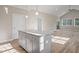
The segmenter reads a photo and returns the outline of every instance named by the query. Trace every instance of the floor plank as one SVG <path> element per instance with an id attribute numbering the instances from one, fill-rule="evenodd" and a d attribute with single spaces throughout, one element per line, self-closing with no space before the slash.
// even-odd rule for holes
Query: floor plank
<path id="1" fill-rule="evenodd" d="M 16 40 L 11 41 L 12 46 L 17 50 L 22 53 L 27 53 L 26 49 L 25 51 L 20 45 L 19 46 L 18 39 L 14 39 Z"/>

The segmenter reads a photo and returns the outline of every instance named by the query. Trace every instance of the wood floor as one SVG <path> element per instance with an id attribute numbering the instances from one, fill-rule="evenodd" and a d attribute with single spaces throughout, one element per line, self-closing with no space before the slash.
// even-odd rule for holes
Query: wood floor
<path id="1" fill-rule="evenodd" d="M 69 28 L 71 29 L 62 29 L 57 31 L 52 34 L 56 36 L 57 36 L 71 38 L 64 44 L 58 44 L 53 42 L 52 46 L 53 50 L 52 48 L 53 52 L 62 53 L 79 53 L 79 28 L 77 29 L 71 28 L 73 29 Z"/>
<path id="2" fill-rule="evenodd" d="M 68 40 L 65 44 L 61 44 L 53 42 L 52 45 L 52 52 L 55 53 L 79 53 L 79 36 L 74 37 L 76 36 L 74 36 Z M 19 45 L 18 40 L 15 40 L 11 42 L 12 46 L 17 50 L 22 53 L 28 53 Z M 63 35 L 58 35 L 61 36 Z M 67 37 L 66 35 L 65 37 Z M 56 35 L 57 35 L 57 34 L 56 33 Z"/>
<path id="3" fill-rule="evenodd" d="M 68 29 L 70 30 L 59 30 L 53 33 L 52 35 L 57 36 L 63 37 L 70 38 L 65 44 L 61 44 L 53 42 L 52 45 L 52 52 L 55 53 L 79 53 L 79 31 L 74 30 L 70 29 L 72 30 Z M 27 53 L 27 51 L 26 51 L 19 45 L 18 40 L 19 39 L 16 39 L 10 42 L 13 47 L 21 53 Z M 6 43 L 7 43 L 7 42 L 6 41 Z M 3 42 L 3 44 L 4 44 L 4 43 Z"/>
<path id="4" fill-rule="evenodd" d="M 0 43 L 0 48 L 2 49 L 1 45 L 2 46 L 9 44 L 11 45 L 11 47 L 7 49 L 6 48 L 9 46 L 5 47 L 2 48 L 5 48 L 5 50 L 0 50 L 0 53 L 3 53 L 7 51 L 11 50 L 11 48 L 16 50 L 17 52 L 15 53 L 29 53 L 27 51 L 22 48 L 19 44 L 18 39 L 14 39 L 14 40 L 2 43 Z M 12 52 L 13 54 L 13 51 Z M 10 53 L 11 53 L 11 52 L 10 51 Z"/>
<path id="5" fill-rule="evenodd" d="M 67 30 L 69 29 L 65 30 L 67 29 L 63 30 L 59 30 L 53 33 L 54 36 L 58 36 L 63 37 L 70 38 L 65 44 L 61 44 L 53 42 L 52 45 L 52 52 L 55 53 L 79 53 L 79 31 L 71 29 Z M 12 46 L 16 49 L 22 53 L 28 53 L 20 46 L 19 45 L 18 40 L 15 40 L 11 42 Z"/>
<path id="6" fill-rule="evenodd" d="M 21 53 L 27 53 L 26 49 L 25 51 L 20 45 L 19 46 L 18 39 L 16 39 L 10 42 L 13 47 Z"/>

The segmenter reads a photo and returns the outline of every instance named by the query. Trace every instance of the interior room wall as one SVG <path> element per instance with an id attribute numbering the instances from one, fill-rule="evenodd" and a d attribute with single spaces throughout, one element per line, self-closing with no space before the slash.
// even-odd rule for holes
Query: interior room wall
<path id="1" fill-rule="evenodd" d="M 51 31 L 54 32 L 52 31 L 56 30 L 56 22 L 58 19 L 58 17 L 53 15 L 46 14 L 41 12 L 40 11 L 38 16 L 35 15 L 35 12 L 29 12 L 28 16 L 27 27 L 28 25 L 27 30 L 37 30 L 38 29 L 37 24 L 38 26 L 38 19 L 41 19 L 42 21 L 42 28 L 43 26 L 42 30 L 45 32 L 46 32 L 49 31 L 47 32 Z M 41 25 L 41 24 L 40 23 L 40 25 Z"/>
<path id="2" fill-rule="evenodd" d="M 61 16 L 60 19 L 63 18 L 72 18 L 79 17 L 79 11 L 75 10 L 71 10 L 73 11 L 70 11 Z"/>
<path id="3" fill-rule="evenodd" d="M 10 35 L 10 31 L 11 29 L 10 30 L 11 25 L 10 20 L 10 15 L 8 13 L 7 15 L 3 6 L 0 6 L 0 42 L 7 41 L 5 40 L 9 39 Z"/>
<path id="4" fill-rule="evenodd" d="M 9 41 L 13 38 L 11 38 L 12 36 L 12 14 L 24 14 L 24 15 L 28 13 L 24 10 L 12 7 L 8 6 L 3 6 L 5 5 L 1 6 L 0 4 L 0 42 L 4 42 Z M 8 9 L 8 14 L 6 14 L 5 7 L 9 8 Z M 19 18 L 17 23 L 18 25 L 19 20 Z"/>
<path id="5" fill-rule="evenodd" d="M 68 12 L 61 16 L 60 19 L 61 22 L 60 27 L 64 29 L 69 29 L 67 28 L 73 29 L 71 28 L 76 28 L 76 26 L 75 26 L 73 22 L 73 26 L 62 26 L 62 21 L 61 20 L 64 19 L 68 19 L 66 20 L 72 19 L 74 23 L 75 18 L 79 18 L 79 11 L 77 10 L 72 10 Z M 79 29 L 79 26 L 78 27 Z"/>
<path id="6" fill-rule="evenodd" d="M 58 18 L 57 16 L 46 14 L 42 14 L 41 12 L 41 16 L 43 19 L 43 31 L 50 32 L 54 33 L 52 32 L 56 30 L 56 26 Z"/>
<path id="7" fill-rule="evenodd" d="M 10 6 L 0 6 L 0 34 L 1 38 L 0 36 L 0 42 L 4 41 L 2 42 L 7 41 L 13 39 L 11 38 L 12 36 L 12 16 L 13 14 L 17 14 L 26 15 L 24 16 L 28 15 L 27 23 L 25 24 L 28 31 L 29 30 L 37 30 L 37 19 L 36 21 L 37 18 L 34 14 L 34 12 L 32 12 L 21 9 Z M 48 31 L 52 30 L 52 31 L 56 29 L 56 24 L 57 16 L 46 14 L 41 12 L 40 15 L 41 19 L 43 19 L 43 31 Z M 8 14 L 6 14 L 4 7 L 8 7 Z M 19 18 L 17 23 L 18 25 L 19 20 Z"/>

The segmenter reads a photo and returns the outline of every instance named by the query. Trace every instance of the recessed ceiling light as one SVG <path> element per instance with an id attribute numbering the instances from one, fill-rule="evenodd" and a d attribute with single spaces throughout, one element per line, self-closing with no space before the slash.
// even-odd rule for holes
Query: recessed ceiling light
<path id="1" fill-rule="evenodd" d="M 39 11 L 38 13 L 36 10 L 35 15 L 39 15 Z"/>
<path id="2" fill-rule="evenodd" d="M 25 17 L 28 18 L 27 14 Z"/>

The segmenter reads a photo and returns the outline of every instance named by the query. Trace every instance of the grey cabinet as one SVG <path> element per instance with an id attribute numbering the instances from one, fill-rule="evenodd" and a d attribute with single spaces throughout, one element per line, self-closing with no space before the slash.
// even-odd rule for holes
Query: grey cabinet
<path id="1" fill-rule="evenodd" d="M 19 43 L 25 50 L 27 43 L 26 45 L 27 41 L 26 43 L 26 37 L 24 32 L 19 32 Z"/>
<path id="2" fill-rule="evenodd" d="M 40 37 L 38 36 L 32 36 L 33 38 L 33 49 L 32 47 L 33 51 L 31 51 L 37 53 L 40 52 Z"/>
<path id="3" fill-rule="evenodd" d="M 39 46 L 40 48 L 39 41 L 40 36 L 38 36 L 31 34 L 20 31 L 19 32 L 19 43 L 24 49 L 30 53 L 39 53 L 40 51 L 40 49 Z"/>
<path id="4" fill-rule="evenodd" d="M 30 33 L 26 32 L 28 33 L 20 31 L 19 31 L 19 43 L 27 52 L 32 53 L 50 53 L 51 51 L 51 47 L 52 49 L 51 44 L 51 36 L 46 34 L 44 35 L 39 35 L 34 33 Z"/>

